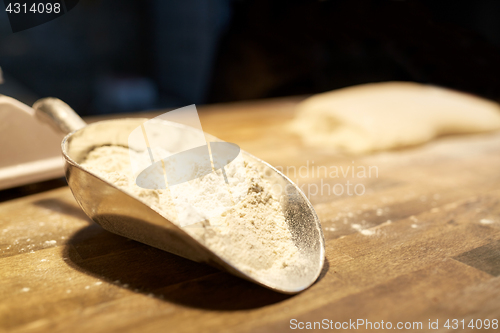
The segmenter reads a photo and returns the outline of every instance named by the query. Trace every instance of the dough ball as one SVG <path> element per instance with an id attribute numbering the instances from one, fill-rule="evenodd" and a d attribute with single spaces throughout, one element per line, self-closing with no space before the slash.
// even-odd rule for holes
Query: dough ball
<path id="1" fill-rule="evenodd" d="M 441 135 L 485 132 L 500 129 L 500 104 L 482 98 L 440 87 L 407 82 L 385 82 L 354 86 L 312 96 L 298 105 L 296 116 L 290 125 L 290 129 L 301 136 L 306 145 L 326 147 L 356 154 L 404 147 L 421 144 Z"/>

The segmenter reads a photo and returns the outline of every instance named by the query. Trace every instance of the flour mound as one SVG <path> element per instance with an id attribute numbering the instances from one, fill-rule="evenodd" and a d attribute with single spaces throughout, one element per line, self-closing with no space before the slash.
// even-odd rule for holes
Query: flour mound
<path id="1" fill-rule="evenodd" d="M 229 184 L 226 184 L 220 170 L 194 180 L 164 189 L 149 190 L 137 186 L 135 182 L 136 176 L 132 173 L 131 158 L 145 168 L 151 163 L 148 152 L 136 152 L 120 146 L 103 146 L 93 149 L 80 165 L 86 169 L 120 188 L 129 194 L 169 216 L 169 220 L 179 226 L 222 258 L 246 273 L 277 276 L 302 260 L 299 252 L 293 241 L 282 208 L 276 195 L 272 193 L 270 184 L 254 163 L 241 154 L 224 168 Z M 153 156 L 165 156 L 167 152 L 156 149 Z"/>

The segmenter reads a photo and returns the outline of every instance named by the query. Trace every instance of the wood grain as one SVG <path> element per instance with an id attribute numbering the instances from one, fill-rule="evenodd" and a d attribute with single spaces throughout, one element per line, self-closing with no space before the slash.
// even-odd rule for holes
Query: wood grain
<path id="1" fill-rule="evenodd" d="M 326 241 L 326 263 L 320 279 L 308 290 L 293 296 L 275 293 L 210 267 L 190 261 L 107 232 L 88 219 L 75 202 L 69 189 L 65 187 L 0 203 L 0 332 L 210 332 L 273 332 L 290 330 L 290 320 L 309 321 L 333 320 L 341 322 L 359 319 L 389 322 L 421 321 L 425 330 L 429 320 L 439 320 L 441 327 L 447 319 L 500 319 L 500 133 L 442 138 L 424 146 L 404 150 L 354 157 L 337 154 L 326 147 L 318 148 L 304 147 L 298 138 L 287 132 L 285 123 L 293 117 L 293 108 L 299 98 L 207 106 L 199 109 L 204 130 L 234 144 L 284 170 L 309 196 L 322 222 Z M 378 171 L 369 178 L 348 172 L 338 176 L 322 173 L 323 168 L 371 167 Z M 348 181 L 365 189 L 362 195 L 337 194 L 326 190 Z M 153 116 L 158 113 L 149 113 L 126 116 Z"/>

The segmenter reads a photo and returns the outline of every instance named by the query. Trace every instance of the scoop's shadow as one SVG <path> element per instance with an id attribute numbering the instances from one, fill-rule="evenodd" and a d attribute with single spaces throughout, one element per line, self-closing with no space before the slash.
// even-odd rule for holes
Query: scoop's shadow
<path id="1" fill-rule="evenodd" d="M 82 229 L 71 237 L 65 250 L 66 263 L 76 269 L 82 272 L 127 289 L 166 301 L 192 307 L 213 310 L 242 310 L 262 307 L 289 299 L 294 296 L 275 292 L 206 265 L 194 262 L 172 254 L 128 239 L 108 232 L 96 224 L 92 224 Z M 325 265 L 319 279 L 323 277 L 328 270 L 328 261 Z"/>

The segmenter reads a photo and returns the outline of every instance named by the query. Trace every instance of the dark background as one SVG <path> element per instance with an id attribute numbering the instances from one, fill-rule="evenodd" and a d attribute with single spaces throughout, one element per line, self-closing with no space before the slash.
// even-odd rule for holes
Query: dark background
<path id="1" fill-rule="evenodd" d="M 82 115 L 135 111 L 156 108 L 316 93 L 361 83 L 395 80 L 413 81 L 446 86 L 500 101 L 500 1 L 427 0 L 389 1 L 345 0 L 304 1 L 292 0 L 275 1 L 215 0 L 112 0 L 108 1 L 82 0 L 73 10 L 51 22 L 17 33 L 12 33 L 4 8 L 0 4 L 0 65 L 3 69 L 5 82 L 0 88 L 0 93 L 13 96 L 28 104 L 41 97 L 54 96 L 65 100 Z"/>

